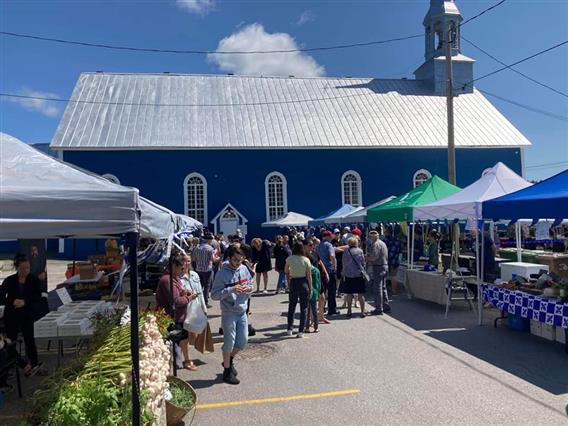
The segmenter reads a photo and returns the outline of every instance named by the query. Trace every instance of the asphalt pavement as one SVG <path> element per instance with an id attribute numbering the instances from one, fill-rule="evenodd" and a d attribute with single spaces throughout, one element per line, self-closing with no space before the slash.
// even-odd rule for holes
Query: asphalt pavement
<path id="1" fill-rule="evenodd" d="M 320 333 L 307 335 L 303 340 L 286 336 L 287 294 L 253 296 L 251 322 L 259 331 L 236 362 L 241 384 L 236 386 L 221 382 L 221 336 L 216 335 L 220 324 L 218 301 L 210 311 L 210 323 L 217 342 L 214 353 L 205 355 L 191 351 L 200 369 L 195 372 L 180 370 L 180 377 L 188 380 L 197 390 L 199 405 L 194 417 L 189 416 L 184 424 L 215 425 L 374 425 L 378 424 L 409 425 L 476 425 L 481 424 L 524 425 L 568 425 L 568 358 L 561 345 L 525 334 L 514 332 L 502 325 L 495 329 L 490 318 L 480 327 L 476 325 L 476 317 L 465 304 L 453 306 L 447 321 L 443 317 L 443 307 L 398 296 L 393 299 L 391 315 L 347 319 L 344 315 L 336 316 L 331 325 L 320 325 Z M 271 275 L 269 288 L 275 288 L 275 276 Z M 496 317 L 496 312 L 486 310 L 487 317 Z"/>

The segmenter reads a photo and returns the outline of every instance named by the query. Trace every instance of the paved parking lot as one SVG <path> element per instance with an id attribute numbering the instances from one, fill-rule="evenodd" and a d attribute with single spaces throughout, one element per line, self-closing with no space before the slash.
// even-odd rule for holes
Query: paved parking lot
<path id="1" fill-rule="evenodd" d="M 495 329 L 488 323 L 482 327 L 475 326 L 475 316 L 464 306 L 454 308 L 448 320 L 443 320 L 443 307 L 396 297 L 391 316 L 346 319 L 340 315 L 332 324 L 320 326 L 321 332 L 303 339 L 285 336 L 286 295 L 254 296 L 252 321 L 259 333 L 250 340 L 250 347 L 236 363 L 242 384 L 234 387 L 221 382 L 221 356 L 219 343 L 214 354 L 195 356 L 201 365 L 198 372 L 181 371 L 180 376 L 188 380 L 197 389 L 200 406 L 195 415 L 194 424 L 207 425 L 231 424 L 288 425 L 306 424 L 319 425 L 381 424 L 521 424 L 558 425 L 567 423 L 566 406 L 568 402 L 568 358 L 561 345 L 513 332 L 504 327 Z M 219 326 L 218 305 L 210 311 L 212 329 L 216 332 Z"/>

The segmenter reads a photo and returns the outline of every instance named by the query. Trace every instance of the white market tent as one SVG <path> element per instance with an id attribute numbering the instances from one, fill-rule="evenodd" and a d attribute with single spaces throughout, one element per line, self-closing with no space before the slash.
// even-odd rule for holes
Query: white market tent
<path id="1" fill-rule="evenodd" d="M 342 223 L 362 223 L 367 222 L 367 213 L 368 209 L 374 208 L 392 200 L 397 197 L 393 196 L 390 196 L 386 198 L 372 204 L 360 210 L 357 210 L 345 216 Z"/>
<path id="2" fill-rule="evenodd" d="M 503 195 L 523 189 L 531 185 L 530 183 L 514 172 L 501 162 L 499 162 L 485 173 L 481 178 L 462 190 L 441 200 L 414 208 L 414 220 L 467 220 L 469 219 L 476 220 L 483 219 L 482 202 L 499 197 Z"/>
<path id="3" fill-rule="evenodd" d="M 349 204 L 344 205 L 325 216 L 317 218 L 309 222 L 309 226 L 318 226 L 326 224 L 341 224 L 343 218 L 352 213 L 363 210 L 363 207 L 356 207 Z"/>
<path id="4" fill-rule="evenodd" d="M 99 176 L 67 164 L 40 152 L 21 141 L 7 134 L 0 133 L 0 238 L 10 239 L 17 238 L 45 238 L 74 237 L 87 238 L 101 236 L 119 235 L 132 232 L 139 233 L 141 237 L 166 238 L 176 231 L 179 220 L 174 213 L 162 206 L 140 197 L 137 189 L 115 184 Z M 183 222 L 198 224 L 198 222 L 189 218 Z"/>
<path id="5" fill-rule="evenodd" d="M 476 229 L 478 221 L 483 219 L 482 203 L 489 200 L 529 187 L 531 184 L 499 161 L 479 179 L 462 190 L 441 200 L 428 204 L 416 207 L 414 211 L 414 219 L 419 220 L 467 220 L 474 221 Z M 478 252 L 479 243 L 476 242 L 476 262 L 479 282 L 483 278 L 483 266 Z M 478 286 L 479 323 L 481 324 L 482 307 L 481 294 L 481 286 Z M 517 250 L 520 257 L 520 229 L 517 225 Z M 482 247 L 481 260 L 484 256 L 484 233 L 482 233 Z M 476 233 L 477 242 L 480 234 Z"/>
<path id="6" fill-rule="evenodd" d="M 299 213 L 293 212 L 288 212 L 285 216 L 279 219 L 273 221 L 265 222 L 260 225 L 263 227 L 308 227 L 308 222 L 314 218 Z"/>
<path id="7" fill-rule="evenodd" d="M 175 214 L 164 207 L 140 197 L 137 189 L 117 185 L 101 177 L 54 159 L 13 137 L 0 132 L 0 238 L 6 239 L 23 238 L 55 238 L 59 237 L 88 238 L 103 236 L 125 236 L 130 253 L 136 253 L 139 236 L 161 239 L 169 237 L 180 226 L 186 227 L 201 224 L 190 218 Z M 138 291 L 132 291 L 130 303 L 131 313 L 131 349 L 133 376 L 139 378 L 138 301 Z M 133 424 L 140 424 L 140 406 L 138 380 L 132 380 L 132 390 Z M 130 275 L 130 289 L 138 289 L 138 274 L 134 273 Z M 128 257 L 131 270 L 137 271 L 137 255 Z"/>

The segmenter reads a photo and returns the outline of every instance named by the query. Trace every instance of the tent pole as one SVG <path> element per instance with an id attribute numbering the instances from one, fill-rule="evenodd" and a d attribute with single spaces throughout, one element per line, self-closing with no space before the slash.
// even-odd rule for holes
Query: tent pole
<path id="1" fill-rule="evenodd" d="M 518 220 L 515 225 L 516 237 L 516 244 L 517 258 L 517 262 L 522 262 L 522 249 L 521 245 L 522 243 L 522 239 L 520 223 Z"/>
<path id="2" fill-rule="evenodd" d="M 482 224 L 481 233 L 481 252 L 480 263 L 481 277 L 482 281 L 486 281 L 484 280 L 485 266 L 484 262 L 485 256 L 485 236 L 484 227 Z M 482 324 L 483 318 L 483 312 L 481 308 L 480 310 L 479 316 L 480 318 L 480 325 Z M 482 298 L 482 297 L 480 297 L 480 298 L 481 307 L 483 303 Z"/>
<path id="3" fill-rule="evenodd" d="M 130 268 L 130 301 L 131 317 L 130 321 L 131 325 L 131 347 L 132 369 L 132 426 L 140 426 L 141 422 L 140 415 L 140 400 L 139 377 L 139 332 L 138 291 L 138 264 L 137 259 L 138 233 L 133 232 L 127 234 L 128 248 L 128 256 Z"/>
<path id="4" fill-rule="evenodd" d="M 410 269 L 410 224 L 408 224 L 407 231 L 407 269 Z"/>
<path id="5" fill-rule="evenodd" d="M 72 253 L 73 261 L 72 272 L 72 276 L 74 276 L 76 272 L 76 239 L 72 239 Z"/>
<path id="6" fill-rule="evenodd" d="M 476 240 L 475 244 L 476 244 L 475 248 L 476 258 L 476 276 L 477 280 L 478 314 L 478 325 L 482 325 L 482 307 L 483 305 L 481 301 L 481 285 L 482 281 L 480 269 L 479 246 L 479 231 L 480 233 L 479 226 L 479 221 L 480 220 L 476 219 Z M 481 232 L 483 232 L 483 223 L 481 227 Z"/>
<path id="7" fill-rule="evenodd" d="M 413 269 L 414 265 L 414 257 L 415 239 L 415 224 L 412 224 L 411 246 L 411 250 L 410 254 L 411 258 L 411 269 Z"/>
<path id="8" fill-rule="evenodd" d="M 170 307 L 172 319 L 176 318 L 175 317 L 175 302 L 173 294 L 174 290 L 173 279 L 173 254 L 170 254 L 169 261 L 168 269 L 169 273 L 169 297 Z M 172 349 L 173 371 L 173 375 L 177 378 L 177 371 L 176 348 L 176 343 L 172 341 Z"/>

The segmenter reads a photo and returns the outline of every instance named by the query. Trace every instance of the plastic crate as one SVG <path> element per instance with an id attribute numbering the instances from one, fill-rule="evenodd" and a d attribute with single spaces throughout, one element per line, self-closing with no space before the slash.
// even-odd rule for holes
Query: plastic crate
<path id="1" fill-rule="evenodd" d="M 529 332 L 530 330 L 530 322 L 531 321 L 526 318 L 524 318 L 519 315 L 509 315 L 507 320 L 508 322 L 508 326 L 513 330 L 523 332 Z"/>

